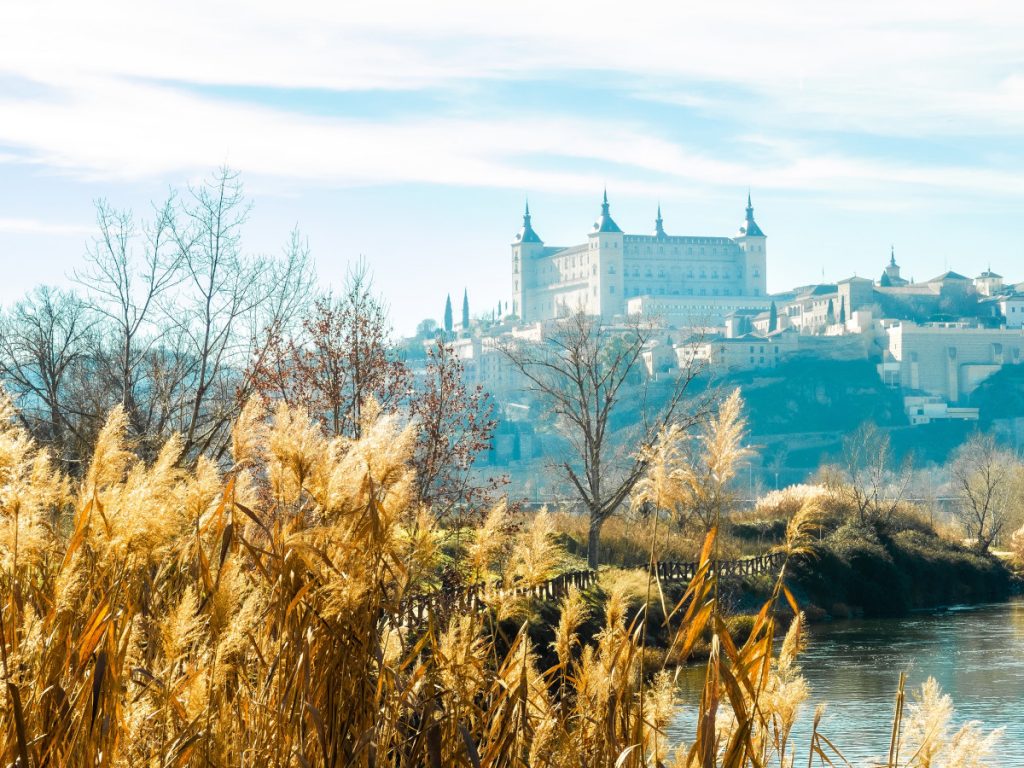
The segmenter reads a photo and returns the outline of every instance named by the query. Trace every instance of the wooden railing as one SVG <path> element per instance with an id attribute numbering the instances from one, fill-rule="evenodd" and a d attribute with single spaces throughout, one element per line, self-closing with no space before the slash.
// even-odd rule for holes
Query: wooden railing
<path id="1" fill-rule="evenodd" d="M 562 573 L 537 585 L 514 583 L 506 587 L 500 582 L 492 584 L 478 583 L 466 587 L 440 590 L 414 598 L 407 606 L 405 623 L 411 625 L 422 624 L 432 615 L 479 611 L 485 607 L 485 596 L 508 598 L 525 596 L 547 602 L 559 599 L 567 593 L 572 586 L 582 589 L 592 586 L 598 579 L 598 571 L 588 569 Z M 721 577 L 761 575 L 779 569 L 785 560 L 785 552 L 776 551 L 741 559 L 720 561 L 714 565 L 715 574 Z M 657 563 L 657 575 L 662 582 L 689 582 L 700 567 L 698 562 L 666 561 Z"/>

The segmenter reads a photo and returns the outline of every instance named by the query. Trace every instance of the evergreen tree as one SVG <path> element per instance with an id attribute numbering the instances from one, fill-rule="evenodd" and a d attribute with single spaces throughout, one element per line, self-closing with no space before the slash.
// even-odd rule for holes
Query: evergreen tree
<path id="1" fill-rule="evenodd" d="M 835 312 L 834 303 L 831 297 L 828 302 L 827 309 L 827 323 L 832 325 L 835 321 Z"/>
<path id="2" fill-rule="evenodd" d="M 845 296 L 841 297 L 839 319 L 839 323 L 845 325 L 846 321 L 846 317 Z"/>
<path id="3" fill-rule="evenodd" d="M 469 330 L 470 322 L 470 318 L 468 296 L 468 292 L 465 288 L 462 307 L 462 329 L 464 332 Z"/>
<path id="4" fill-rule="evenodd" d="M 450 334 L 453 330 L 453 315 L 450 294 L 446 298 L 446 302 L 444 314 L 444 328 L 446 332 Z"/>
<path id="5" fill-rule="evenodd" d="M 778 328 L 778 315 L 776 303 L 772 301 L 770 306 L 769 327 L 769 333 L 776 331 Z"/>

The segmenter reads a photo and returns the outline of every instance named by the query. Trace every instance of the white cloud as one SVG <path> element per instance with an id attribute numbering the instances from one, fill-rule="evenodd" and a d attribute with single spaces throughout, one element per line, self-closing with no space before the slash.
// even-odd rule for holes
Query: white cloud
<path id="1" fill-rule="evenodd" d="M 558 170 L 592 162 L 618 167 L 613 182 L 624 192 L 678 190 L 680 180 L 695 185 L 759 186 L 786 189 L 849 189 L 869 193 L 884 185 L 1021 193 L 1018 167 L 918 167 L 811 149 L 779 127 L 801 126 L 904 135 L 1015 133 L 1024 127 L 1024 80 L 1017 71 L 1024 7 L 1004 2 L 715 3 L 695 4 L 632 3 L 628 10 L 585 3 L 305 3 L 259 3 L 186 1 L 173 6 L 114 0 L 100 4 L 24 3 L 5 8 L 0 31 L 0 72 L 45 84 L 46 96 L 0 93 L 0 144 L 27 154 L 28 159 L 77 174 L 129 178 L 188 173 L 227 161 L 248 173 L 338 184 L 421 182 L 567 191 L 592 190 L 608 177 L 605 171 Z M 739 125 L 762 125 L 764 152 L 754 164 L 718 156 L 662 138 L 657 127 L 633 119 L 559 118 L 511 110 L 501 115 L 473 113 L 384 120 L 325 118 L 206 98 L 153 81 L 350 89 L 452 89 L 483 78 L 569 77 L 596 68 L 636 77 L 637 89 L 650 96 L 726 113 Z M 698 97 L 686 91 L 687 82 L 702 83 Z"/>
<path id="2" fill-rule="evenodd" d="M 92 227 L 81 225 L 50 222 L 26 218 L 0 218 L 0 233 L 8 234 L 51 235 L 83 235 L 93 231 Z"/>

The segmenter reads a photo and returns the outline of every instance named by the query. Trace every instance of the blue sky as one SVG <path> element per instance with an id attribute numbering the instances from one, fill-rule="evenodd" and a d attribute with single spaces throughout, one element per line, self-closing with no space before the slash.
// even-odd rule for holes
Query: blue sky
<path id="1" fill-rule="evenodd" d="M 240 171 L 255 205 L 244 240 L 249 251 L 276 252 L 296 223 L 308 238 L 325 287 L 339 284 L 348 262 L 365 255 L 401 333 L 425 317 L 440 318 L 446 293 L 468 288 L 473 311 L 488 310 L 508 295 L 509 244 L 528 194 L 536 228 L 549 245 L 581 242 L 598 212 L 601 190 L 607 184 L 614 217 L 626 231 L 648 232 L 660 200 L 670 234 L 734 234 L 749 187 L 769 245 L 769 289 L 881 271 L 892 243 L 905 274 L 922 280 L 950 268 L 973 275 L 984 267 L 1024 281 L 1024 243 L 1018 235 L 1024 196 L 1024 6 L 1010 2 L 658 3 L 290 3 L 183 2 L 167 5 L 111 0 L 99 8 L 61 2 L 6 4 L 0 15 L 0 302 L 9 303 L 39 282 L 65 284 L 90 238 L 95 198 L 138 211 L 224 162 Z"/>

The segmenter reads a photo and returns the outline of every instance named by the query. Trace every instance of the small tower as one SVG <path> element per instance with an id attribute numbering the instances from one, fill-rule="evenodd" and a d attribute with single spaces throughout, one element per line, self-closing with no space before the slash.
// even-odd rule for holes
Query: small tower
<path id="1" fill-rule="evenodd" d="M 536 319 L 533 315 L 533 308 L 529 306 L 528 293 L 534 282 L 533 261 L 544 252 L 544 243 L 533 228 L 529 205 L 527 199 L 523 219 L 522 229 L 516 234 L 512 247 L 513 295 L 511 313 L 525 323 L 532 322 Z"/>
<path id="2" fill-rule="evenodd" d="M 993 296 L 1001 293 L 1004 287 L 1002 276 L 993 272 L 990 266 L 975 279 L 974 282 L 977 292 L 981 295 L 986 296 Z"/>
<path id="3" fill-rule="evenodd" d="M 891 246 L 890 262 L 885 268 L 879 283 L 880 287 L 897 287 L 907 285 L 908 281 L 900 276 L 900 268 L 895 260 L 894 251 L 894 246 Z"/>
<path id="4" fill-rule="evenodd" d="M 657 239 L 662 240 L 666 238 L 667 236 L 663 227 L 663 222 L 661 208 L 659 202 L 657 209 L 657 215 L 655 221 L 655 230 L 653 234 Z"/>
<path id="5" fill-rule="evenodd" d="M 606 321 L 624 312 L 623 291 L 623 232 L 611 217 L 607 193 L 605 188 L 601 210 L 601 214 L 588 237 L 588 249 L 591 273 L 588 277 L 588 294 L 585 305 L 588 314 L 599 315 Z"/>
<path id="6" fill-rule="evenodd" d="M 745 219 L 734 241 L 739 245 L 744 257 L 744 272 L 742 280 L 745 295 L 752 296 L 765 296 L 767 292 L 766 287 L 766 237 L 754 218 L 754 209 L 752 205 L 751 195 L 748 190 L 748 196 Z"/>

